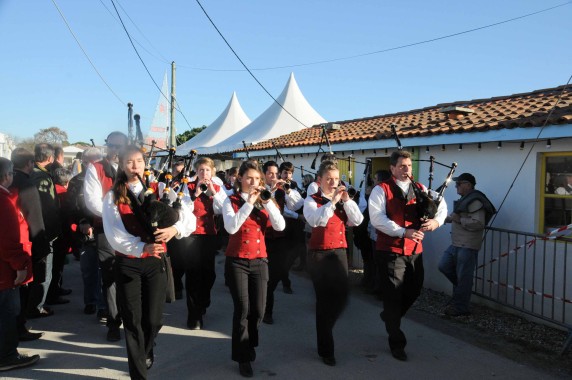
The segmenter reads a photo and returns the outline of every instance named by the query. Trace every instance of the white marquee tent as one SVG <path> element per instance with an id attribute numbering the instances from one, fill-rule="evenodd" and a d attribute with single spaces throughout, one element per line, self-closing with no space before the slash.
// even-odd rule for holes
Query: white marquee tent
<path id="1" fill-rule="evenodd" d="M 199 155 L 203 154 L 212 146 L 217 144 L 230 136 L 234 135 L 248 125 L 251 121 L 242 108 L 238 100 L 235 92 L 234 92 L 227 106 L 220 116 L 205 129 L 194 137 L 178 147 L 177 148 L 177 154 L 182 155 L 186 155 L 192 149 L 198 150 Z"/>
<path id="2" fill-rule="evenodd" d="M 327 122 L 324 118 L 315 111 L 305 98 L 300 90 L 292 72 L 284 89 L 277 100 L 281 107 L 274 102 L 257 118 L 244 128 L 226 139 L 207 149 L 199 152 L 199 154 L 207 154 L 227 152 L 243 147 L 242 140 L 248 145 L 294 132 L 318 124 Z"/>

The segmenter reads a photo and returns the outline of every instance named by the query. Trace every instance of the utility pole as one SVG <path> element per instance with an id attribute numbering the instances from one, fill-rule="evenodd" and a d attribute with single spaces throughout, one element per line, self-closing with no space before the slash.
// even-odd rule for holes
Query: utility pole
<path id="1" fill-rule="evenodd" d="M 175 87 L 176 78 L 176 74 L 175 63 L 173 60 L 172 65 L 172 69 L 171 92 L 171 96 L 170 119 L 169 138 L 168 149 L 176 148 L 177 144 L 176 143 L 176 134 L 175 119 L 176 97 Z"/>
<path id="2" fill-rule="evenodd" d="M 127 104 L 128 108 L 128 142 L 129 144 L 133 144 L 134 140 L 133 129 L 133 106 L 132 102 Z"/>

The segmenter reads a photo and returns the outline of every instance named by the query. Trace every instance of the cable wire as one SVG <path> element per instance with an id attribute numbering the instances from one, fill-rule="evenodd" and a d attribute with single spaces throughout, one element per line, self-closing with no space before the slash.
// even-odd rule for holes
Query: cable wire
<path id="1" fill-rule="evenodd" d="M 450 38 L 473 32 L 482 30 L 519 20 L 556 9 L 567 5 L 572 4 L 572 0 L 567 2 L 560 4 L 534 12 L 493 23 L 459 32 L 457 32 L 429 39 L 379 50 L 348 56 L 289 65 L 275 66 L 260 68 L 251 68 L 252 71 L 263 71 L 308 66 L 347 60 L 394 51 Z M 225 72 L 246 71 L 243 69 L 217 69 L 188 66 L 182 64 L 177 66 L 195 70 L 204 71 Z"/>
<path id="2" fill-rule="evenodd" d="M 291 113 L 282 106 L 277 100 L 265 87 L 252 72 L 243 61 L 232 47 L 213 21 L 204 8 L 199 0 L 195 0 L 207 18 L 228 47 L 239 61 L 246 70 L 259 85 L 277 105 L 281 108 L 296 121 L 306 128 L 310 128 L 308 126 L 297 118 Z"/>
<path id="3" fill-rule="evenodd" d="M 138 57 L 145 69 L 147 73 L 156 87 L 162 95 L 167 101 L 172 102 L 162 91 L 154 79 L 145 63 L 134 44 L 132 39 L 121 17 L 115 4 L 114 0 L 110 0 L 115 10 L 123 28 L 127 35 L 130 42 Z M 185 115 L 182 111 L 179 105 L 177 105 L 177 101 L 175 99 L 175 103 L 174 108 L 182 115 L 189 128 L 191 128 L 191 126 L 187 119 Z"/>
<path id="4" fill-rule="evenodd" d="M 546 119 L 536 137 L 537 141 L 534 141 L 531 145 L 521 165 L 509 187 L 502 201 L 497 210 L 497 212 L 490 221 L 489 226 L 491 226 L 495 220 L 506 200 L 516 181 L 523 169 L 525 164 L 532 152 L 535 146 L 539 141 L 538 141 L 552 114 L 561 100 L 564 93 L 568 87 L 572 79 L 572 74 L 565 85 L 562 89 L 555 103 L 547 115 Z"/>
<path id="5" fill-rule="evenodd" d="M 104 78 L 95 65 L 79 41 L 68 22 L 55 0 L 51 0 L 63 20 L 74 39 L 96 73 L 113 95 L 125 106 L 127 105 L 117 94 L 111 87 Z"/>

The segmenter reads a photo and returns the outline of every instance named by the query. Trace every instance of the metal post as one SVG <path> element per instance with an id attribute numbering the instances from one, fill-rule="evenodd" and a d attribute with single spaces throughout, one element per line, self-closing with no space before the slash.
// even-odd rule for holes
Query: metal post
<path id="1" fill-rule="evenodd" d="M 171 92 L 171 96 L 170 119 L 169 138 L 168 149 L 176 148 L 176 134 L 175 119 L 176 97 L 175 86 L 176 80 L 175 71 L 176 73 L 175 64 L 173 60 L 172 65 L 172 69 Z"/>

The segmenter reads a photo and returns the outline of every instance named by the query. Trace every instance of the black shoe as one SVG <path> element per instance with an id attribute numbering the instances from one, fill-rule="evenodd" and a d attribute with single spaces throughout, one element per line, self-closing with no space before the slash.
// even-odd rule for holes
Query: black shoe
<path id="1" fill-rule="evenodd" d="M 40 355 L 34 355 L 30 356 L 18 354 L 16 357 L 9 360 L 5 360 L 0 363 L 0 371 L 5 371 L 18 368 L 26 367 L 31 365 L 35 363 L 40 359 Z"/>
<path id="2" fill-rule="evenodd" d="M 336 360 L 334 356 L 333 355 L 331 356 L 326 356 L 322 357 L 322 360 L 326 365 L 331 366 L 335 366 L 336 364 Z"/>
<path id="3" fill-rule="evenodd" d="M 110 326 L 108 327 L 107 338 L 106 336 L 107 341 L 111 342 L 115 342 L 121 340 L 121 336 L 119 326 Z"/>
<path id="4" fill-rule="evenodd" d="M 54 311 L 48 308 L 41 308 L 43 309 L 33 311 L 33 312 L 27 314 L 27 318 L 29 319 L 42 318 L 52 316 L 54 313 Z"/>
<path id="5" fill-rule="evenodd" d="M 154 360 L 154 354 L 152 349 L 147 355 L 146 360 L 146 367 L 148 370 L 153 366 Z"/>
<path id="6" fill-rule="evenodd" d="M 283 286 L 283 292 L 286 294 L 293 294 L 293 291 L 291 287 L 289 286 Z"/>
<path id="7" fill-rule="evenodd" d="M 66 304 L 70 302 L 70 300 L 62 297 L 60 296 L 56 297 L 58 298 L 50 299 L 46 300 L 46 304 L 51 305 L 57 305 Z"/>
<path id="8" fill-rule="evenodd" d="M 395 348 L 391 349 L 392 356 L 396 359 L 402 361 L 406 361 L 407 359 L 407 355 L 404 350 L 403 348 Z"/>
<path id="9" fill-rule="evenodd" d="M 60 296 L 66 296 L 71 294 L 72 293 L 72 289 L 68 289 L 60 288 L 57 293 Z"/>
<path id="10" fill-rule="evenodd" d="M 265 314 L 263 318 L 263 322 L 267 324 L 272 324 L 274 323 L 273 316 L 270 314 Z"/>
<path id="11" fill-rule="evenodd" d="M 108 311 L 103 309 L 97 311 L 97 318 L 100 322 L 101 323 L 106 323 L 107 319 L 108 319 L 109 315 Z"/>
<path id="12" fill-rule="evenodd" d="M 87 304 L 89 305 L 85 305 L 84 310 L 84 314 L 90 315 L 95 314 L 97 310 L 96 306 L 92 304 Z"/>
<path id="13" fill-rule="evenodd" d="M 253 371 L 250 362 L 241 362 L 243 363 L 239 363 L 239 370 L 240 374 L 244 377 L 253 377 Z"/>
<path id="14" fill-rule="evenodd" d="M 182 299 L 183 298 L 183 294 L 182 290 L 175 290 L 175 299 L 178 300 Z"/>
<path id="15" fill-rule="evenodd" d="M 187 327 L 191 330 L 200 330 L 203 328 L 203 324 L 202 320 L 196 320 L 188 319 L 187 322 Z"/>
<path id="16" fill-rule="evenodd" d="M 468 316 L 472 314 L 469 311 L 465 312 L 460 312 L 455 309 L 452 305 L 450 305 L 446 307 L 443 313 L 447 316 L 454 317 Z"/>
<path id="17" fill-rule="evenodd" d="M 38 339 L 44 335 L 44 333 L 42 332 L 33 333 L 29 331 L 25 331 L 25 332 L 19 334 L 19 340 L 20 342 L 27 341 L 33 341 Z"/>

